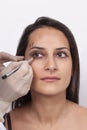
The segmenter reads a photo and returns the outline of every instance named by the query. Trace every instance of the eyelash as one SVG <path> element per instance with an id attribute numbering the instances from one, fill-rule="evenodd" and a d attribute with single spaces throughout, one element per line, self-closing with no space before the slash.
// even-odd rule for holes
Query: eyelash
<path id="1" fill-rule="evenodd" d="M 66 52 L 62 51 L 60 52 L 55 53 L 59 56 L 57 57 L 64 58 L 68 57 L 68 54 Z"/>
<path id="2" fill-rule="evenodd" d="M 30 55 L 32 57 L 35 59 L 39 59 L 43 57 L 44 56 L 46 55 L 44 54 L 43 53 L 38 51 L 33 51 L 35 52 L 31 52 Z M 57 51 L 55 55 L 60 58 L 65 58 L 69 56 L 66 52 L 62 51 L 58 52 Z"/>
<path id="3" fill-rule="evenodd" d="M 42 52 L 38 52 L 37 51 L 30 53 L 30 56 L 34 58 L 34 59 L 41 58 L 42 58 L 43 55 Z M 40 55 L 42 56 L 39 56 Z"/>

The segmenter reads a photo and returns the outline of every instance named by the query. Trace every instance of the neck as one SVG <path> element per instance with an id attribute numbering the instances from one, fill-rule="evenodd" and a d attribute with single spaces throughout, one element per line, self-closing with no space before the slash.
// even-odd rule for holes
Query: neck
<path id="1" fill-rule="evenodd" d="M 37 92 L 32 92 L 32 103 L 31 107 L 34 112 L 34 116 L 35 114 L 37 118 L 38 116 L 38 120 L 43 123 L 48 123 L 48 122 L 52 123 L 56 121 L 61 115 L 64 115 L 66 109 L 65 109 L 67 105 L 66 106 L 67 102 L 66 97 L 66 92 L 61 93 L 57 95 L 52 96 L 48 96 L 44 95 L 46 96 L 39 94 L 35 93 Z"/>

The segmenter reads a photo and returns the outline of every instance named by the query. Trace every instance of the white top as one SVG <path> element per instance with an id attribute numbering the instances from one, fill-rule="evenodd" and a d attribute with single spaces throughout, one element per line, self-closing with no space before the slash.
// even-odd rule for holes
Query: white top
<path id="1" fill-rule="evenodd" d="M 0 122 L 0 130 L 6 130 L 6 129 L 3 124 L 3 123 Z"/>

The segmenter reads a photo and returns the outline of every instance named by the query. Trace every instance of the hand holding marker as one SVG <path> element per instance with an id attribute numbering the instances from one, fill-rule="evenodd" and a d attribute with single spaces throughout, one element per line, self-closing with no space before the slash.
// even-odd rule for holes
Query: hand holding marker
<path id="1" fill-rule="evenodd" d="M 21 65 L 17 67 L 11 71 L 6 74 L 5 73 L 2 77 L 2 79 L 5 79 L 10 76 L 18 70 L 21 66 Z M 32 58 L 26 61 L 28 61 L 29 64 L 33 59 L 34 58 Z"/>

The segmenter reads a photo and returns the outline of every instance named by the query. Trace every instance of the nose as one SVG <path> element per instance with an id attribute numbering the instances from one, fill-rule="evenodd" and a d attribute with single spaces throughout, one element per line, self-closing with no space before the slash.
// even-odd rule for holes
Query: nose
<path id="1" fill-rule="evenodd" d="M 52 72 L 56 71 L 57 69 L 56 59 L 52 58 L 54 57 L 49 57 L 45 62 L 45 67 L 44 65 L 45 70 Z"/>

